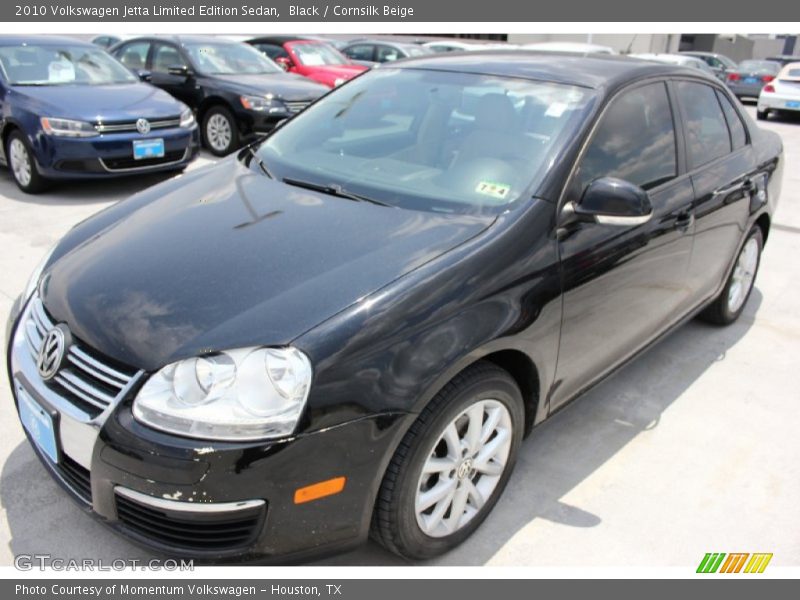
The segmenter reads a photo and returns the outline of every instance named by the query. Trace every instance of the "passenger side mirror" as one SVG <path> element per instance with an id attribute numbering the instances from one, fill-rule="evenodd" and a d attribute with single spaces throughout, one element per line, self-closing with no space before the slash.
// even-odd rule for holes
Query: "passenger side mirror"
<path id="1" fill-rule="evenodd" d="M 604 225 L 625 226 L 634 226 L 646 223 L 652 217 L 652 206 L 647 192 L 639 186 L 618 178 L 608 177 L 602 177 L 592 182 L 587 186 L 581 199 L 578 203 L 571 202 L 564 206 L 562 213 L 562 221 L 568 222 L 572 221 L 593 222 Z"/>
<path id="2" fill-rule="evenodd" d="M 186 77 L 193 75 L 191 71 L 187 65 L 173 65 L 168 67 L 167 72 L 171 75 Z"/>
<path id="3" fill-rule="evenodd" d="M 136 76 L 140 79 L 140 81 L 146 82 L 150 82 L 152 78 L 152 73 L 148 70 L 139 69 L 135 71 Z"/>
<path id="4" fill-rule="evenodd" d="M 292 62 L 290 58 L 286 57 L 279 57 L 274 60 L 284 71 L 288 71 L 292 66 Z"/>

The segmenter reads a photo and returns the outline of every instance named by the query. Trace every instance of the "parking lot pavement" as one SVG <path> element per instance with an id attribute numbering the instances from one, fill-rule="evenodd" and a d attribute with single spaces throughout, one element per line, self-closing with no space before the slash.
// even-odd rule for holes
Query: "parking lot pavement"
<path id="1" fill-rule="evenodd" d="M 800 565 L 800 478 L 796 477 L 800 454 L 800 416 L 796 378 L 800 333 L 800 273 L 795 258 L 800 255 L 800 129 L 800 120 L 781 122 L 770 120 L 765 126 L 783 135 L 787 162 L 783 192 L 753 294 L 740 321 L 725 329 L 693 321 L 540 427 L 523 445 L 516 470 L 501 501 L 478 532 L 458 549 L 432 563 L 449 565 L 678 566 L 694 567 L 706 552 L 772 552 L 772 565 Z M 46 553 L 59 558 L 146 558 L 150 556 L 83 514 L 46 474 L 28 446 L 16 418 L 4 369 L 0 375 L 0 564 L 11 564 L 16 553 Z M 19 193 L 4 170 L 0 172 L 0 313 L 5 314 L 41 255 L 74 223 L 157 179 L 62 186 L 46 196 L 30 197 Z M 371 543 L 361 549 L 317 563 L 326 565 L 401 564 L 399 560 Z"/>

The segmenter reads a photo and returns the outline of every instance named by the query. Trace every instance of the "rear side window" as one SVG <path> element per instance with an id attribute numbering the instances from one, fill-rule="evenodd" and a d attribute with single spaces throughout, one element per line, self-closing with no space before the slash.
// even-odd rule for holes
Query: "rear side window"
<path id="1" fill-rule="evenodd" d="M 614 100 L 602 118 L 595 135 L 582 160 L 578 173 L 579 194 L 595 179 L 608 176 L 616 177 L 638 185 L 645 189 L 650 189 L 668 181 L 676 176 L 677 167 L 675 134 L 671 108 L 664 82 L 641 86 L 624 93 Z"/>
<path id="2" fill-rule="evenodd" d="M 726 121 L 714 89 L 708 85 L 684 81 L 679 81 L 676 87 L 685 118 L 684 124 L 690 170 L 701 166 L 727 154 L 731 152 L 731 141 Z"/>
<path id="3" fill-rule="evenodd" d="M 717 89 L 717 95 L 725 116 L 729 128 L 732 147 L 736 150 L 745 146 L 746 142 L 746 133 L 744 125 L 738 113 L 728 98 Z"/>
<path id="4" fill-rule="evenodd" d="M 352 59 L 356 60 L 373 61 L 373 46 L 364 44 L 352 46 L 344 50 L 343 53 Z"/>

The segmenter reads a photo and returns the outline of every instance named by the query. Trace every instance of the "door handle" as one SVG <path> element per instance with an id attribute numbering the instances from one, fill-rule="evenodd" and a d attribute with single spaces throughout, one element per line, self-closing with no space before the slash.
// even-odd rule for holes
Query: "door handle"
<path id="1" fill-rule="evenodd" d="M 692 212 L 688 211 L 687 212 L 683 212 L 677 215 L 675 223 L 675 228 L 685 233 L 690 229 L 694 222 L 694 216 Z"/>

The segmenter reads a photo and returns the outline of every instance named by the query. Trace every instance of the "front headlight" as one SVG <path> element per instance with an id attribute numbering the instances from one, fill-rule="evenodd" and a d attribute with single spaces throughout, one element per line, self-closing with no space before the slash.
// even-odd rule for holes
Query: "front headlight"
<path id="1" fill-rule="evenodd" d="M 244 95 L 240 96 L 240 102 L 245 109 L 255 111 L 264 111 L 275 107 L 275 104 L 273 103 L 274 97 L 271 93 L 264 96 L 252 95 Z"/>
<path id="2" fill-rule="evenodd" d="M 194 114 L 192 110 L 187 108 L 180 114 L 180 128 L 191 128 L 195 123 L 195 119 Z"/>
<path id="3" fill-rule="evenodd" d="M 50 117 L 42 117 L 40 120 L 42 128 L 46 134 L 55 136 L 66 137 L 89 137 L 96 136 L 97 132 L 93 124 L 83 121 Z"/>
<path id="4" fill-rule="evenodd" d="M 45 267 L 56 247 L 55 245 L 48 250 L 32 272 L 26 285 L 23 295 L 24 300 L 27 302 L 36 290 L 38 286 L 43 271 Z"/>
<path id="5" fill-rule="evenodd" d="M 311 363 L 300 350 L 289 348 L 253 348 L 237 349 L 185 360 L 168 365 L 152 376 L 141 389 L 133 403 L 133 415 L 139 421 L 155 429 L 192 438 L 232 441 L 259 440 L 285 436 L 293 433 L 305 407 L 312 376 Z"/>

